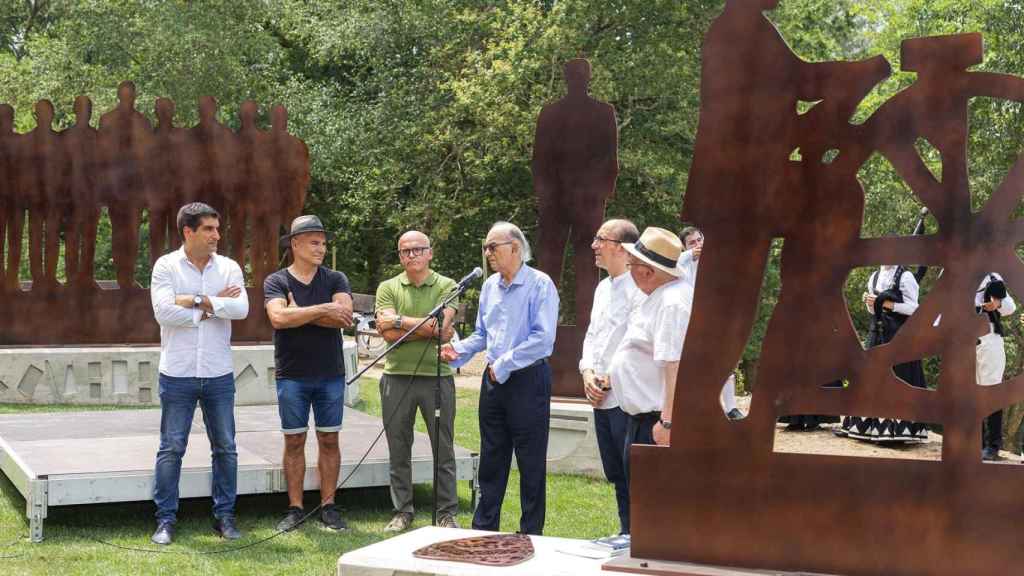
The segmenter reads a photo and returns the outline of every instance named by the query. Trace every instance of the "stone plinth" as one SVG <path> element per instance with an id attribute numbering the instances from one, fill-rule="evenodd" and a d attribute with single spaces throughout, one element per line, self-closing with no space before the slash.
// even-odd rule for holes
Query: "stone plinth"
<path id="1" fill-rule="evenodd" d="M 337 576 L 429 576 L 440 575 L 455 576 L 596 576 L 602 573 L 601 566 L 604 561 L 578 557 L 558 551 L 576 546 L 585 541 L 560 538 L 531 536 L 536 555 L 526 562 L 510 567 L 488 567 L 464 563 L 420 559 L 413 556 L 413 551 L 425 546 L 447 540 L 494 534 L 484 531 L 430 527 L 426 527 L 344 554 L 337 562 Z"/>
<path id="2" fill-rule="evenodd" d="M 0 348 L 0 402 L 35 404 L 108 404 L 150 406 L 159 404 L 158 374 L 160 346 L 124 346 L 120 347 L 51 347 Z M 236 405 L 276 404 L 274 349 L 272 345 L 233 345 L 234 370 L 236 381 Z M 357 368 L 355 343 L 345 341 L 345 364 L 347 374 L 354 374 Z M 346 392 L 346 404 L 351 405 L 359 396 L 358 384 L 354 383 Z"/>
<path id="3" fill-rule="evenodd" d="M 554 401 L 551 405 L 551 414 L 547 461 L 547 473 L 580 474 L 600 478 L 604 478 L 596 437 L 593 408 L 587 403 Z"/>

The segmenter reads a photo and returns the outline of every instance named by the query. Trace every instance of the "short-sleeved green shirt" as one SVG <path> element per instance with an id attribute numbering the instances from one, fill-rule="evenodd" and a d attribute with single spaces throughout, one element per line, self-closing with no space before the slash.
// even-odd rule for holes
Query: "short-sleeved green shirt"
<path id="1" fill-rule="evenodd" d="M 432 271 L 430 275 L 419 287 L 412 284 L 404 272 L 380 284 L 377 289 L 375 303 L 376 312 L 387 308 L 393 309 L 400 315 L 409 317 L 424 318 L 456 285 L 456 281 Z M 384 372 L 388 374 L 429 376 L 436 374 L 437 361 L 436 340 L 408 340 L 386 356 Z M 452 376 L 452 369 L 442 361 L 441 376 Z M 456 307 L 458 302 L 453 302 L 451 306 Z"/>

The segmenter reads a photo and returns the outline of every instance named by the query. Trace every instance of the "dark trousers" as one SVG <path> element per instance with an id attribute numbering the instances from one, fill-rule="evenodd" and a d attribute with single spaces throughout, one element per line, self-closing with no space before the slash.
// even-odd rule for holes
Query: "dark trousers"
<path id="1" fill-rule="evenodd" d="M 594 413 L 596 437 L 605 477 L 614 485 L 620 523 L 620 533 L 629 535 L 629 491 L 625 471 L 623 446 L 625 445 L 629 416 L 618 407 L 607 409 L 594 409 Z"/>
<path id="2" fill-rule="evenodd" d="M 628 414 L 626 436 L 623 451 L 623 460 L 624 474 L 626 479 L 627 491 L 630 484 L 630 472 L 629 465 L 630 447 L 634 444 L 655 445 L 656 443 L 653 437 L 653 426 L 657 424 L 661 417 L 661 412 L 652 412 L 635 415 Z M 628 533 L 628 517 L 626 527 Z"/>
<path id="3" fill-rule="evenodd" d="M 983 421 L 983 448 L 989 448 L 998 451 L 1002 449 L 1003 419 L 1003 411 L 998 411 L 986 417 Z"/>
<path id="4" fill-rule="evenodd" d="M 505 383 L 492 383 L 485 370 L 482 380 L 479 404 L 479 425 L 481 440 L 479 471 L 480 498 L 472 524 L 473 529 L 499 531 L 501 508 L 507 485 L 513 452 L 520 472 L 520 495 L 522 515 L 520 521 L 520 533 L 542 535 L 545 518 L 546 464 L 550 417 L 551 387 L 551 372 L 547 362 L 542 363 L 513 372 Z"/>

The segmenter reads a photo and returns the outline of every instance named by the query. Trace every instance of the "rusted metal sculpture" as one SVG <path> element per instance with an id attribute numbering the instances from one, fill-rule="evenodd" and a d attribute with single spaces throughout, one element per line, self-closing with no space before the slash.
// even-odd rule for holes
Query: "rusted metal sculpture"
<path id="1" fill-rule="evenodd" d="M 175 221 L 177 209 L 187 201 L 205 201 L 218 209 L 222 218 L 221 250 L 248 268 L 247 281 L 257 288 L 278 263 L 277 241 L 281 224 L 300 214 L 309 180 L 309 156 L 305 144 L 287 132 L 287 112 L 277 105 L 270 111 L 272 130 L 260 130 L 256 124 L 257 106 L 252 101 L 242 104 L 238 134 L 216 120 L 217 104 L 213 98 L 200 98 L 200 125 L 190 129 L 173 126 L 174 102 L 160 97 L 156 103 L 157 129 L 135 108 L 135 85 L 126 81 L 118 87 L 118 106 L 100 117 L 99 130 L 91 128 L 92 102 L 83 95 L 74 101 L 75 124 L 60 133 L 53 130 L 54 106 L 44 99 L 36 105 L 37 128 L 23 135 L 13 131 L 13 108 L 0 104 L 0 238 L 6 237 L 7 251 L 0 263 L 4 306 L 0 313 L 0 345 L 152 343 L 159 340 L 159 330 L 152 316 L 148 291 L 135 284 L 141 221 L 148 214 L 150 261 L 181 245 Z M 94 277 L 97 228 L 103 208 L 109 213 L 117 289 L 101 289 Z M 253 314 L 233 327 L 234 341 L 265 341 L 271 331 L 264 314 Z M 23 257 L 22 237 L 27 222 L 30 240 L 28 251 L 31 288 L 23 291 L 18 273 Z M 262 307 L 262 291 L 249 289 L 252 307 Z M 59 282 L 58 263 L 63 241 L 65 282 Z"/>
<path id="2" fill-rule="evenodd" d="M 467 563 L 493 567 L 507 567 L 516 565 L 531 559 L 535 553 L 530 536 L 517 533 L 471 537 L 439 542 L 413 551 L 415 557 L 426 559 Z"/>
<path id="3" fill-rule="evenodd" d="M 593 237 L 604 219 L 606 203 L 614 194 L 618 169 L 617 151 L 618 137 L 614 107 L 587 95 L 592 68 L 586 59 L 572 59 L 565 64 L 564 71 L 568 92 L 565 97 L 544 107 L 538 117 L 532 162 L 532 173 L 539 214 L 538 266 L 559 285 L 562 273 L 567 241 L 571 241 L 574 255 L 576 326 L 560 326 L 553 358 L 553 394 L 561 396 L 583 396 L 577 369 L 583 337 L 587 328 L 594 292 L 599 280 L 591 248 Z"/>
<path id="4" fill-rule="evenodd" d="M 681 363 L 671 447 L 632 447 L 632 557 L 779 570 L 808 571 L 848 575 L 935 576 L 1005 573 L 1024 563 L 1018 530 L 1024 507 L 1020 492 L 1024 468 L 981 462 L 979 449 L 982 417 L 1024 399 L 1024 377 L 986 388 L 975 384 L 975 343 L 985 324 L 973 311 L 974 290 L 987 270 L 998 271 L 1011 287 L 1024 287 L 1024 269 L 1013 248 L 1024 239 L 1024 223 L 1010 218 L 1024 191 L 1024 158 L 1020 159 L 984 208 L 973 214 L 967 175 L 967 103 L 978 96 L 1024 101 L 1024 79 L 966 70 L 982 61 L 982 36 L 974 34 L 906 40 L 902 47 L 902 69 L 919 73 L 916 82 L 889 100 L 861 126 L 849 122 L 862 97 L 889 73 L 882 58 L 854 63 L 808 63 L 796 58 L 764 14 L 777 0 L 729 0 L 705 38 L 701 88 L 702 108 L 694 161 L 684 207 L 685 219 L 699 223 L 714 250 L 704 254 Z M 775 422 L 780 415 L 805 414 L 866 414 L 943 424 L 942 462 L 870 459 L 773 453 Z M 841 291 L 850 269 L 882 264 L 927 264 L 945 269 L 931 294 L 891 343 L 864 351 L 856 335 Z M 925 237 L 860 239 L 865 194 L 857 179 L 858 171 L 873 153 L 882 153 L 936 218 L 939 233 Z M 781 295 L 765 335 L 751 412 L 743 421 L 729 422 L 720 411 L 717 394 L 751 334 L 770 242 L 784 237 Z M 941 356 L 942 374 L 936 391 L 912 388 L 895 377 L 891 366 L 930 356 Z M 922 137 L 942 153 L 942 181 L 928 171 L 914 145 Z M 818 102 L 806 114 L 798 114 L 798 101 Z M 849 388 L 825 388 L 838 378 L 849 380 Z M 802 161 L 789 159 L 798 148 Z"/>

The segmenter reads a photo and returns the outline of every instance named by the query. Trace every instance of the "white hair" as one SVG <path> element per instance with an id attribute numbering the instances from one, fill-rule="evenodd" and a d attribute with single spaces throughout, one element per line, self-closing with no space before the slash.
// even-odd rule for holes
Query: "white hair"
<path id="1" fill-rule="evenodd" d="M 532 259 L 532 251 L 529 242 L 519 227 L 509 222 L 499 221 L 492 225 L 490 232 L 500 232 L 506 235 L 510 239 L 514 241 L 519 245 L 521 262 L 525 264 Z"/>

